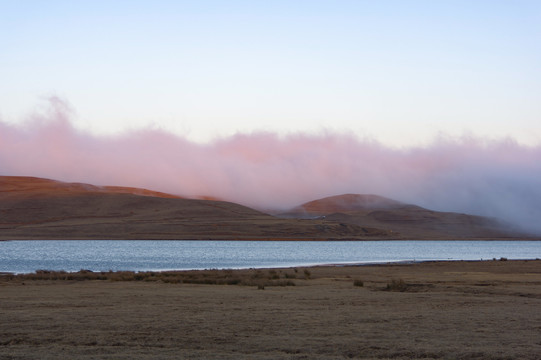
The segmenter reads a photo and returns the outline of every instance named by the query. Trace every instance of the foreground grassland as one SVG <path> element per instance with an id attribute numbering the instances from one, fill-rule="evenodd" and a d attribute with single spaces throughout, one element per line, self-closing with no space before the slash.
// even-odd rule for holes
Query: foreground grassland
<path id="1" fill-rule="evenodd" d="M 401 359 L 421 358 L 450 359 L 540 359 L 541 348 L 541 261 L 438 262 L 386 265 L 257 270 L 150 273 L 93 273 L 86 271 L 71 274 L 42 271 L 31 276 L 0 276 L 0 359 L 53 359 L 66 358 L 89 359 L 335 359 L 358 358 Z"/>

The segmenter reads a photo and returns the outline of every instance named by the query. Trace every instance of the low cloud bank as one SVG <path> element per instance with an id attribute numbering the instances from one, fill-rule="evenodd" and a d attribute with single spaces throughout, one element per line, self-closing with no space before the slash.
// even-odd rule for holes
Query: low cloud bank
<path id="1" fill-rule="evenodd" d="M 115 136 L 98 136 L 78 131 L 71 125 L 69 113 L 61 101 L 53 101 L 51 111 L 44 115 L 35 115 L 22 125 L 12 125 L 0 121 L 0 175 L 37 176 L 65 181 L 84 182 L 99 185 L 116 185 L 140 187 L 192 197 L 212 196 L 261 209 L 286 209 L 320 197 L 349 193 L 376 194 L 436 210 L 461 212 L 502 218 L 532 232 L 541 233 L 541 145 L 534 147 L 521 146 L 509 138 L 491 141 L 477 138 L 452 139 L 440 137 L 429 147 L 393 149 L 376 142 L 342 134 L 305 135 L 297 134 L 283 137 L 270 133 L 241 134 L 216 140 L 208 144 L 198 144 L 176 135 L 157 130 L 140 130 Z"/>

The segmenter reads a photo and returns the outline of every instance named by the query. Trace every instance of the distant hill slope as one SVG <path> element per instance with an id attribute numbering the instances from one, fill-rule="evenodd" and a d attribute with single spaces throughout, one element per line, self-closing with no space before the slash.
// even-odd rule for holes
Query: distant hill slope
<path id="1" fill-rule="evenodd" d="M 415 205 L 407 204 L 383 197 L 375 195 L 346 194 L 328 197 L 306 203 L 280 215 L 286 218 L 317 218 L 349 225 L 353 225 L 383 229 L 393 233 L 397 239 L 487 239 L 522 237 L 523 236 L 507 225 L 495 219 L 459 213 L 433 211 Z"/>
<path id="2" fill-rule="evenodd" d="M 238 204 L 220 201 L 188 199 L 149 190 L 123 187 L 103 187 L 78 183 L 67 183 L 46 179 L 27 177 L 0 176 L 0 240 L 29 239 L 241 239 L 265 240 L 272 239 L 285 240 L 368 239 L 385 239 L 393 236 L 389 231 L 325 220 L 306 220 L 277 218 Z"/>
<path id="3" fill-rule="evenodd" d="M 98 193 L 104 194 L 108 193 L 113 194 L 118 194 L 123 193 L 128 194 L 166 198 L 180 198 L 182 197 L 160 192 L 138 188 L 114 186 L 97 186 L 81 183 L 68 183 L 46 179 L 33 177 L 11 176 L 0 176 L 0 190 L 2 198 L 27 197 L 42 197 L 65 196 Z"/>
<path id="4" fill-rule="evenodd" d="M 293 216 L 300 216 L 304 213 L 307 217 L 324 216 L 334 213 L 341 212 L 368 211 L 388 209 L 395 209 L 414 205 L 409 205 L 377 195 L 345 194 L 344 195 L 332 196 L 308 202 L 296 207 L 287 213 Z"/>

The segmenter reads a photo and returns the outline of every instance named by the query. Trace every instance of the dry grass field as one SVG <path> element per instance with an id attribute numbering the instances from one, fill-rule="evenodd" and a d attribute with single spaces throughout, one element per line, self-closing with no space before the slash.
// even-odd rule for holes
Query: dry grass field
<path id="1" fill-rule="evenodd" d="M 0 359 L 338 359 L 358 358 L 369 359 L 541 359 L 541 261 L 434 262 L 407 264 L 282 269 L 154 273 L 150 274 L 115 273 L 39 274 L 32 278 L 5 276 L 0 277 Z M 236 279 L 227 285 L 226 279 Z"/>

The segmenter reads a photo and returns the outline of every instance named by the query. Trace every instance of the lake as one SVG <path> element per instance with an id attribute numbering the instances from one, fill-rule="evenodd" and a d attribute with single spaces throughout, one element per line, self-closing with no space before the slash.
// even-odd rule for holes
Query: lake
<path id="1" fill-rule="evenodd" d="M 541 241 L 335 241 L 331 242 L 307 241 L 217 241 L 85 240 L 25 240 L 0 242 L 0 272 L 31 273 L 38 269 L 76 271 L 87 269 L 94 271 L 124 270 L 147 271 L 206 269 L 266 268 L 304 266 L 327 264 L 351 264 L 438 260 L 475 260 L 499 258 L 504 257 L 510 259 L 532 259 L 541 258 Z"/>

